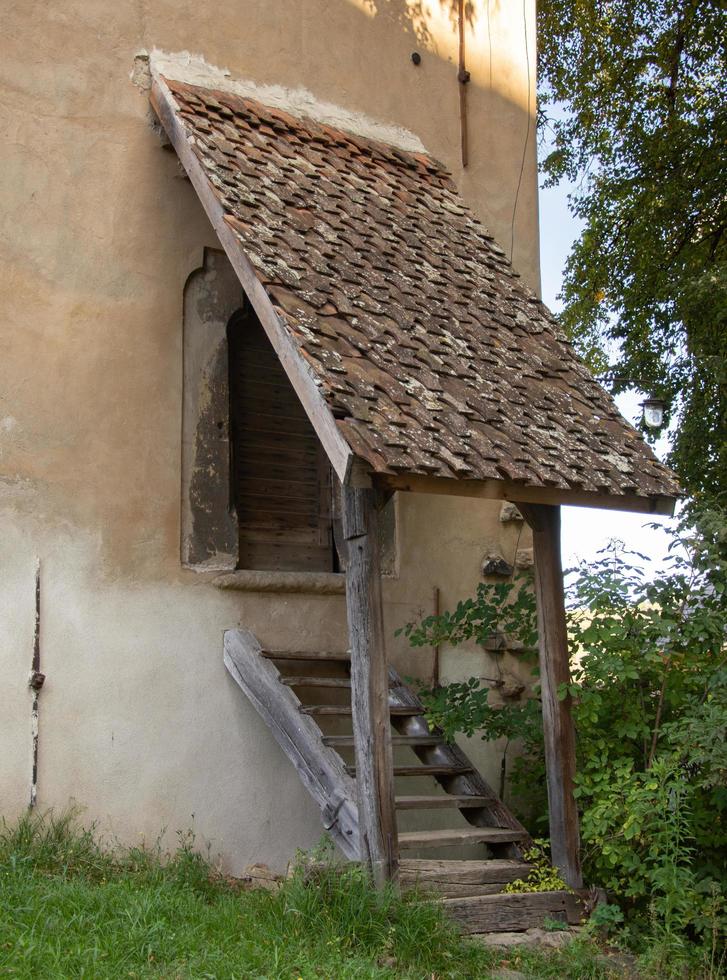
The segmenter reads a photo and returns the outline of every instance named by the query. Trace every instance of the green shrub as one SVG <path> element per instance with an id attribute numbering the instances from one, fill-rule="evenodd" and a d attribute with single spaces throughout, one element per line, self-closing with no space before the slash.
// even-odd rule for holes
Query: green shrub
<path id="1" fill-rule="evenodd" d="M 692 528 L 683 524 L 671 543 L 664 571 L 652 576 L 616 543 L 600 554 L 598 562 L 569 572 L 569 631 L 573 648 L 572 683 L 562 694 L 571 693 L 577 740 L 576 795 L 580 812 L 584 870 L 588 880 L 606 888 L 641 925 L 670 936 L 709 937 L 724 926 L 725 860 L 727 799 L 727 519 L 724 510 L 699 513 Z M 448 736 L 480 732 L 482 739 L 518 739 L 523 751 L 513 770 L 511 783 L 516 804 L 535 830 L 547 825 L 547 804 L 543 787 L 542 727 L 537 697 L 517 706 L 491 707 L 487 688 L 475 679 L 421 692 L 431 723 L 441 725 Z M 525 598 L 529 584 L 523 580 L 494 587 L 482 584 L 475 599 L 460 603 L 454 613 L 430 618 L 404 628 L 414 646 L 483 638 L 503 630 L 532 647 L 535 606 Z"/>
<path id="2" fill-rule="evenodd" d="M 530 864 L 528 875 L 523 879 L 517 879 L 509 883 L 504 887 L 503 892 L 512 894 L 534 892 L 571 891 L 563 879 L 559 871 L 551 863 L 548 851 L 548 842 L 544 840 L 534 840 L 532 846 L 525 852 L 524 857 Z"/>

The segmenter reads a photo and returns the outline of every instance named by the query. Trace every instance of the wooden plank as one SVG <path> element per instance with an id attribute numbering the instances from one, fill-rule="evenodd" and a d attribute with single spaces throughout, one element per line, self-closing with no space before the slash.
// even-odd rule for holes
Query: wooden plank
<path id="1" fill-rule="evenodd" d="M 510 501 L 517 503 L 526 502 L 556 505 L 561 504 L 669 516 L 673 516 L 676 499 L 664 496 L 646 497 L 631 494 L 613 495 L 585 491 L 523 485 L 504 480 L 473 480 L 424 476 L 403 473 L 399 474 L 374 474 L 374 481 L 377 487 L 390 492 L 399 491 L 417 492 Z"/>
<path id="2" fill-rule="evenodd" d="M 480 809 L 468 808 L 461 811 L 467 822 L 475 826 L 490 826 L 507 828 L 525 832 L 525 828 L 499 798 L 483 777 L 471 764 L 467 756 L 457 745 L 444 743 L 434 747 L 424 746 L 412 748 L 416 755 L 425 763 L 444 763 L 468 769 L 456 775 L 434 776 L 451 795 L 476 796 L 486 801 Z M 408 707 L 416 712 L 412 715 L 392 715 L 393 725 L 399 733 L 410 735 L 431 733 L 421 702 L 414 692 L 404 683 L 394 668 L 389 668 L 390 683 L 389 704 L 398 708 Z M 496 857 L 521 858 L 523 850 L 531 845 L 531 839 L 526 834 L 520 845 L 498 845 L 495 851 Z M 435 728 L 434 734 L 442 734 Z"/>
<path id="3" fill-rule="evenodd" d="M 273 351 L 274 362 L 269 356 L 269 352 L 257 347 L 251 342 L 249 346 L 249 355 L 241 366 L 240 376 L 249 384 L 255 385 L 257 389 L 262 391 L 266 386 L 269 390 L 269 398 L 276 394 L 272 389 L 278 386 L 290 387 L 290 383 L 282 366 Z"/>
<path id="4" fill-rule="evenodd" d="M 376 491 L 370 488 L 356 488 L 344 485 L 341 492 L 344 537 L 347 543 L 346 596 L 351 655 L 351 700 L 356 763 L 356 775 L 362 855 L 369 863 L 376 886 L 381 887 L 396 876 L 398 861 L 397 826 L 394 801 L 393 764 L 389 707 L 389 686 L 385 647 L 380 568 L 380 552 Z"/>
<path id="5" fill-rule="evenodd" d="M 270 476 L 266 469 L 265 476 L 260 476 L 260 469 L 245 465 L 239 468 L 244 470 L 245 484 L 249 493 L 254 496 L 266 496 L 271 495 L 284 498 L 294 493 L 297 498 L 318 500 L 318 480 L 304 479 L 295 480 L 284 477 Z"/>
<path id="6" fill-rule="evenodd" d="M 400 862 L 399 882 L 402 888 L 413 889 L 435 897 L 467 897 L 501 893 L 504 886 L 511 881 L 524 878 L 529 870 L 529 865 L 519 861 L 479 860 L 455 860 L 402 858 Z M 330 870 L 330 866 L 323 863 L 312 863 L 306 867 L 313 882 L 318 868 L 322 872 Z M 566 898 L 566 908 L 570 904 L 573 909 L 582 909 L 580 897 L 575 894 Z M 592 900 L 589 892 L 588 901 Z"/>
<path id="7" fill-rule="evenodd" d="M 268 435 L 264 437 L 253 432 L 248 434 L 244 442 L 238 449 L 237 458 L 241 465 L 245 467 L 256 467 L 262 463 L 267 464 L 271 477 L 276 463 L 278 470 L 287 474 L 290 468 L 289 464 L 295 463 L 302 468 L 307 468 L 313 459 L 317 458 L 318 447 L 317 443 L 305 441 L 291 445 L 289 441 L 279 435 Z M 280 480 L 284 477 L 273 477 Z"/>
<path id="8" fill-rule="evenodd" d="M 350 689 L 351 683 L 350 678 L 328 677 L 318 677 L 306 675 L 304 676 L 282 676 L 281 681 L 284 685 L 292 687 L 321 687 Z"/>
<path id="9" fill-rule="evenodd" d="M 263 649 L 261 653 L 263 657 L 276 660 L 313 661 L 350 662 L 350 652 L 308 651 L 287 651 Z"/>
<path id="10" fill-rule="evenodd" d="M 319 498 L 318 518 L 319 538 L 320 542 L 325 544 L 330 549 L 332 569 L 335 565 L 336 550 L 333 538 L 332 501 L 331 499 L 333 474 L 330 463 L 321 448 L 317 460 L 318 470 Z"/>
<path id="11" fill-rule="evenodd" d="M 400 863 L 400 874 L 408 881 L 424 884 L 436 884 L 481 885 L 491 884 L 502 885 L 518 879 L 525 879 L 531 866 L 526 862 L 511 860 L 499 860 L 495 859 L 481 860 L 421 859 L 405 858 Z"/>
<path id="12" fill-rule="evenodd" d="M 443 764 L 414 764 L 412 765 L 402 765 L 394 766 L 393 773 L 396 776 L 450 776 L 472 771 L 472 767 Z M 346 766 L 347 770 L 351 775 L 355 774 L 357 770 L 357 766 Z"/>
<path id="13" fill-rule="evenodd" d="M 293 337 L 277 315 L 265 288 L 259 280 L 252 264 L 244 252 L 236 233 L 228 222 L 222 205 L 193 148 L 188 134 L 179 117 L 179 107 L 163 78 L 152 64 L 152 85 L 150 101 L 195 190 L 210 221 L 260 321 L 318 436 L 335 471 L 342 482 L 347 480 L 353 461 L 353 453 L 338 429 L 332 413 L 326 404 L 311 367 L 305 361 Z"/>
<path id="14" fill-rule="evenodd" d="M 549 813 L 551 855 L 553 863 L 561 872 L 566 883 L 573 888 L 582 888 L 578 813 L 573 790 L 576 769 L 575 734 L 572 718 L 570 696 L 560 699 L 559 688 L 570 683 L 569 655 L 560 542 L 560 507 L 524 504 L 518 507 L 533 531 L 539 648 L 540 682 Z"/>
<path id="15" fill-rule="evenodd" d="M 436 795 L 410 796 L 402 795 L 395 798 L 396 809 L 408 810 L 417 809 L 456 809 L 481 808 L 489 803 L 486 797 L 462 795 Z M 392 743 L 397 744 L 395 736 Z"/>
<path id="16" fill-rule="evenodd" d="M 297 427 L 302 427 L 299 431 L 310 432 L 312 428 L 308 419 L 289 383 L 287 377 L 283 376 L 280 384 L 267 383 L 261 378 L 257 378 L 253 381 L 246 377 L 243 371 L 238 371 L 238 379 L 240 384 L 244 384 L 245 390 L 245 400 L 249 405 L 253 405 L 262 416 L 281 418 L 294 422 Z M 292 399 L 285 401 L 286 391 L 292 392 Z"/>
<path id="17" fill-rule="evenodd" d="M 271 541 L 242 541 L 239 548 L 239 562 L 242 568 L 259 573 L 273 572 L 277 574 L 322 573 L 330 574 L 331 560 L 329 549 L 313 544 L 289 544 Z M 302 592 L 313 591 L 312 588 L 306 589 L 304 582 L 301 587 L 288 590 Z M 232 573 L 228 578 L 230 584 L 222 586 L 235 588 Z M 287 591 L 283 588 L 264 590 L 267 591 Z"/>
<path id="18" fill-rule="evenodd" d="M 406 876 L 400 876 L 401 889 L 411 889 L 415 888 L 419 891 L 437 898 L 472 897 L 482 895 L 492 895 L 502 893 L 506 883 L 492 883 L 479 885 L 471 884 L 459 884 L 451 882 L 434 882 L 428 883 L 411 880 Z"/>
<path id="19" fill-rule="evenodd" d="M 282 545 L 303 545 L 307 546 L 318 543 L 317 533 L 316 529 L 306 528 L 289 528 L 285 529 L 269 527 L 252 527 L 248 527 L 248 543 L 258 542 L 268 544 L 276 542 Z M 344 583 L 345 589 L 345 576 L 340 576 Z"/>
<path id="20" fill-rule="evenodd" d="M 270 414 L 263 411 L 263 406 L 253 403 L 250 398 L 241 407 L 243 412 L 249 415 L 254 422 L 254 431 L 261 435 L 281 435 L 295 440 L 294 444 L 302 444 L 315 445 L 317 438 L 308 418 L 304 416 L 299 419 L 292 418 L 287 414 L 287 406 L 282 406 L 280 414 Z"/>
<path id="21" fill-rule="evenodd" d="M 295 767 L 302 782 L 320 808 L 324 826 L 337 843 L 346 857 L 354 861 L 360 858 L 358 815 L 355 799 L 355 786 L 337 753 L 322 743 L 320 731 L 313 720 L 301 715 L 298 701 L 290 689 L 280 684 L 280 675 L 274 664 L 260 655 L 262 649 L 253 634 L 246 630 L 227 630 L 224 635 L 224 661 L 226 668 L 268 726 L 276 740 Z"/>
<path id="22" fill-rule="evenodd" d="M 238 513 L 242 512 L 239 520 L 244 521 L 244 515 L 249 513 L 255 518 L 270 517 L 275 520 L 288 517 L 293 526 L 305 526 L 307 521 L 311 520 L 316 527 L 318 516 L 318 504 L 317 497 L 312 499 L 303 495 L 296 496 L 292 494 L 284 497 L 273 496 L 272 494 L 255 494 L 243 489 L 237 494 Z"/>
<path id="23" fill-rule="evenodd" d="M 546 918 L 554 918 L 577 925 L 581 917 L 578 903 L 572 901 L 575 897 L 564 891 L 552 892 L 485 895 L 473 897 L 442 899 L 441 904 L 445 913 L 456 920 L 462 932 L 469 934 L 488 932 L 513 932 L 542 927 Z"/>
<path id="24" fill-rule="evenodd" d="M 423 745 L 427 744 L 431 745 L 438 744 L 442 741 L 441 737 L 435 735 L 421 736 L 404 736 L 399 735 L 391 737 L 392 746 L 404 746 Z M 333 735 L 324 737 L 324 743 L 333 746 L 350 747 L 354 745 L 354 737 L 347 735 Z M 445 800 L 449 797 L 441 797 Z"/>
<path id="25" fill-rule="evenodd" d="M 301 706 L 300 710 L 302 713 L 314 715 L 352 715 L 352 709 L 351 705 L 313 705 L 309 706 Z M 421 712 L 405 707 L 395 707 L 389 709 L 389 714 L 393 716 L 404 716 L 408 717 L 414 714 L 421 714 Z"/>
<path id="26" fill-rule="evenodd" d="M 420 881 L 405 874 L 400 874 L 401 889 L 416 889 L 421 892 L 430 894 L 437 898 L 454 898 L 471 897 L 483 895 L 493 895 L 502 893 L 507 882 L 499 883 L 495 882 L 483 884 L 460 884 L 456 882 L 444 881 Z M 484 865 L 490 861 L 483 861 Z"/>
<path id="27" fill-rule="evenodd" d="M 528 835 L 524 832 L 520 832 L 508 829 L 467 827 L 448 830 L 418 831 L 399 833 L 399 844 L 401 849 L 412 849 L 420 847 L 431 847 L 463 845 L 477 843 L 495 844 L 513 842 Z"/>

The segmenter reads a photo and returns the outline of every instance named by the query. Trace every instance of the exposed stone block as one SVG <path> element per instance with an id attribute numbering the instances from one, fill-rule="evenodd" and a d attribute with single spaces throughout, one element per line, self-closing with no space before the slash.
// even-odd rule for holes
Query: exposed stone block
<path id="1" fill-rule="evenodd" d="M 515 561 L 515 567 L 520 570 L 528 570 L 534 567 L 534 557 L 532 548 L 518 549 Z"/>
<path id="2" fill-rule="evenodd" d="M 490 553 L 483 559 L 482 568 L 482 576 L 496 576 L 509 578 L 513 572 L 513 566 L 505 560 L 503 556 L 497 553 Z"/>
<path id="3" fill-rule="evenodd" d="M 523 517 L 516 505 L 510 502 L 504 502 L 501 507 L 500 512 L 500 521 L 504 523 L 513 522 L 523 522 Z"/>

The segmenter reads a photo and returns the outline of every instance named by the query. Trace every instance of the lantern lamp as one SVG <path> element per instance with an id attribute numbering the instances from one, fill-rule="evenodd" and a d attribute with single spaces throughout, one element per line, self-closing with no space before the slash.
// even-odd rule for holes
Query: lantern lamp
<path id="1" fill-rule="evenodd" d="M 641 404 L 643 412 L 643 418 L 646 426 L 653 429 L 657 429 L 661 427 L 664 419 L 665 402 L 662 398 L 652 397 L 644 400 Z"/>

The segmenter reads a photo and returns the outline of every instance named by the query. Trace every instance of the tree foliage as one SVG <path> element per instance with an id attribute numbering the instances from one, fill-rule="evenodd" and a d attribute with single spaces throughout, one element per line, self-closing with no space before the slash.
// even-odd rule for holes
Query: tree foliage
<path id="1" fill-rule="evenodd" d="M 549 186 L 565 178 L 576 183 L 569 205 L 585 226 L 568 259 L 562 296 L 565 302 L 562 322 L 596 373 L 637 381 L 635 388 L 665 398 L 678 425 L 670 460 L 689 492 L 722 493 L 727 487 L 727 121 L 726 79 L 727 7 L 717 0 L 541 0 L 538 10 L 541 133 L 548 147 L 542 165 Z M 612 382 L 614 392 L 633 386 L 630 381 Z"/>

